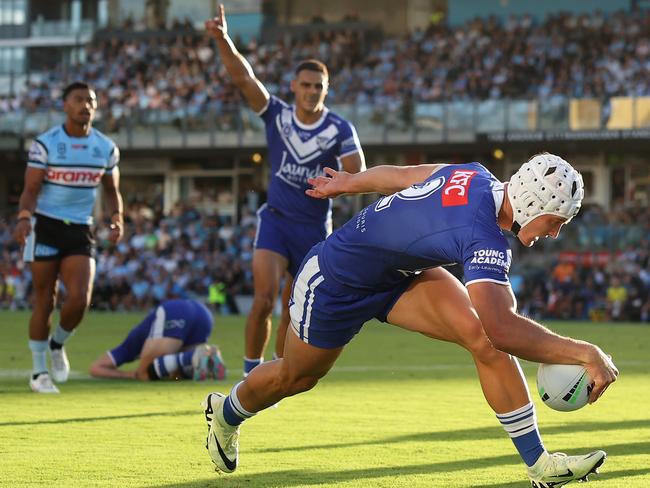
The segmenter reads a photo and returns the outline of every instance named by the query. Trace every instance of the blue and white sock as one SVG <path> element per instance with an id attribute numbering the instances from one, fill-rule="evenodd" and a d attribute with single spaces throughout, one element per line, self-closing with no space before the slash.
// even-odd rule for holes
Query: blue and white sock
<path id="1" fill-rule="evenodd" d="M 33 340 L 29 339 L 29 349 L 31 350 L 32 356 L 33 365 L 32 372 L 33 379 L 35 379 L 39 374 L 48 372 L 46 360 L 46 354 L 48 343 L 46 340 L 42 341 Z"/>
<path id="2" fill-rule="evenodd" d="M 533 403 L 530 403 L 518 409 L 508 413 L 498 414 L 496 416 L 510 437 L 523 460 L 528 467 L 533 466 L 545 449 L 538 430 L 535 408 Z"/>
<path id="3" fill-rule="evenodd" d="M 53 333 L 50 339 L 49 345 L 51 349 L 58 349 L 62 348 L 64 344 L 74 332 L 74 328 L 71 332 L 66 330 L 59 324 L 58 324 Z"/>
<path id="4" fill-rule="evenodd" d="M 194 353 L 194 349 L 190 350 L 166 355 L 155 358 L 153 364 L 155 373 L 160 379 L 169 377 L 175 372 L 180 370 L 184 377 L 191 378 L 193 373 L 192 368 L 192 357 Z"/>
<path id="5" fill-rule="evenodd" d="M 244 382 L 238 382 L 232 389 L 229 395 L 224 402 L 223 407 L 223 415 L 225 422 L 232 426 L 236 426 L 240 424 L 245 420 L 255 415 L 257 413 L 250 412 L 243 408 L 238 398 L 237 393 L 238 388 Z"/>
<path id="6" fill-rule="evenodd" d="M 264 361 L 264 357 L 253 359 L 251 359 L 247 357 L 244 357 L 243 374 L 244 377 L 248 376 L 248 375 L 254 368 L 258 366 Z"/>

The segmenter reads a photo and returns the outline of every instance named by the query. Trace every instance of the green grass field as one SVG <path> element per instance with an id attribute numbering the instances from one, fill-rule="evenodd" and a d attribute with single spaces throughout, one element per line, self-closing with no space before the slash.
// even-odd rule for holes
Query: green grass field
<path id="1" fill-rule="evenodd" d="M 212 389 L 227 391 L 241 374 L 243 318 L 218 318 L 212 341 L 218 343 L 230 368 L 229 380 L 221 383 L 165 382 L 146 384 L 127 381 L 93 380 L 85 373 L 94 357 L 117 344 L 143 314 L 90 314 L 67 347 L 74 375 L 57 396 L 31 394 L 27 384 L 31 363 L 26 334 L 27 313 L 2 312 L 0 316 L 0 486 L 15 487 L 288 487 L 526 487 L 525 469 L 483 398 L 468 354 L 456 346 L 437 342 L 385 325 L 369 324 L 342 355 L 336 368 L 313 391 L 283 401 L 278 408 L 265 411 L 242 426 L 239 469 L 229 476 L 213 472 L 204 444 L 206 430 L 199 402 Z M 547 448 L 576 454 L 600 447 L 610 454 L 598 477 L 592 475 L 590 487 L 648 488 L 650 478 L 650 327 L 615 324 L 553 324 L 555 331 L 596 342 L 613 355 L 622 375 L 597 404 L 572 413 L 557 413 L 544 406 L 534 392 L 542 432 Z M 523 364 L 534 390 L 535 364 Z"/>

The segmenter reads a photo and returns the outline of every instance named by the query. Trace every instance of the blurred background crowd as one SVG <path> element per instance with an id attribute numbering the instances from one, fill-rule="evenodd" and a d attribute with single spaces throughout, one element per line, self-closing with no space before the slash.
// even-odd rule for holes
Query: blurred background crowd
<path id="1" fill-rule="evenodd" d="M 650 95 L 650 12 L 621 12 L 606 15 L 598 11 L 591 14 L 557 13 L 549 15 L 542 21 L 534 21 L 530 15 L 512 16 L 501 22 L 493 17 L 477 18 L 455 28 L 442 23 L 415 30 L 402 37 L 392 37 L 375 30 L 320 30 L 297 36 L 284 36 L 272 43 L 259 44 L 254 38 L 238 46 L 269 91 L 283 98 L 290 98 L 289 84 L 297 60 L 313 57 L 323 60 L 329 67 L 331 75 L 329 103 L 365 103 L 402 109 L 407 118 L 414 102 L 434 102 L 444 100 L 475 100 L 509 98 L 600 98 Z M 241 100 L 216 56 L 213 42 L 190 24 L 175 23 L 172 30 L 141 37 L 103 36 L 87 45 L 84 59 L 70 65 L 63 65 L 29 81 L 24 89 L 12 95 L 0 97 L 0 112 L 35 112 L 60 108 L 60 89 L 69 80 L 86 79 L 98 89 L 99 102 L 107 129 L 117 130 L 126 118 L 143 111 L 155 109 L 158 117 L 171 120 L 195 116 L 204 111 L 219 113 L 219 122 L 226 125 L 234 123 L 231 115 Z"/>
<path id="2" fill-rule="evenodd" d="M 544 101 L 595 98 L 606 104 L 609 97 L 650 97 L 650 10 L 632 9 L 611 12 L 553 12 L 543 15 L 479 16 L 456 25 L 432 18 L 428 27 L 409 29 L 398 36 L 359 22 L 354 14 L 331 26 L 317 15 L 310 24 L 261 43 L 255 36 L 243 40 L 231 31 L 238 47 L 270 92 L 290 101 L 289 84 L 297 61 L 313 57 L 323 60 L 331 70 L 328 104 L 365 103 L 380 113 L 399 112 L 405 121 L 413 119 L 414 103 L 465 100 L 534 99 Z M 120 26 L 96 33 L 79 54 L 46 71 L 27 73 L 25 87 L 0 93 L 0 114 L 12 127 L 14 115 L 61 111 L 61 89 L 70 81 L 83 79 L 96 87 L 100 110 L 98 127 L 109 133 L 122 130 L 130 120 L 144 121 L 150 114 L 159 123 L 205 121 L 203 114 L 213 114 L 216 130 L 228 130 L 240 122 L 241 96 L 228 78 L 214 46 L 194 22 L 170 22 L 166 28 L 141 30 L 142 22 L 128 20 Z M 96 235 L 98 244 L 97 267 L 92 308 L 100 310 L 142 310 L 166 298 L 199 297 L 221 313 L 239 313 L 241 302 L 252 294 L 252 256 L 258 203 L 243 205 L 241 195 L 230 195 L 238 210 L 231 217 L 205 210 L 207 205 L 182 199 L 174 205 L 162 206 L 162 184 L 147 188 L 134 181 L 125 197 L 126 234 L 118 246 L 108 245 L 106 222 L 97 222 Z M 629 202 L 627 186 L 612 182 L 611 210 L 597 204 L 587 205 L 556 241 L 546 240 L 527 250 L 512 242 L 514 260 L 510 279 L 521 311 L 535 318 L 634 321 L 650 322 L 650 211 L 646 204 Z M 31 277 L 11 236 L 13 214 L 0 221 L 0 308 L 19 309 L 30 307 Z M 352 216 L 354 206 L 342 201 L 335 210 L 335 229 Z M 9 208 L 16 206 L 19 188 L 11 190 Z M 152 154 L 166 157 L 166 150 L 156 147 Z"/>
<path id="3" fill-rule="evenodd" d="M 102 310 L 130 310 L 145 309 L 167 298 L 191 297 L 206 300 L 217 312 L 238 313 L 237 297 L 252 295 L 252 256 L 256 219 L 252 212 L 245 210 L 239 225 L 214 215 L 208 215 L 188 205 L 178 203 L 169 215 L 163 215 L 160 207 L 136 203 L 127 207 L 125 237 L 116 247 L 108 245 L 106 225 L 97 225 L 98 257 L 92 308 Z M 650 322 L 650 209 L 634 207 L 605 213 L 592 206 L 581 213 L 565 230 L 573 226 L 572 235 L 599 239 L 615 224 L 645 223 L 640 234 L 635 226 L 634 236 L 624 236 L 616 241 L 631 244 L 623 250 L 606 250 L 583 252 L 554 252 L 553 248 L 562 245 L 562 235 L 558 242 L 540 241 L 534 248 L 522 250 L 516 242 L 511 243 L 515 256 L 510 278 L 521 312 L 537 319 L 570 319 Z M 11 237 L 9 225 L 4 221 L 0 226 L 0 307 L 12 309 L 28 308 L 31 284 L 29 269 L 23 266 L 19 249 Z M 345 207 L 340 209 L 337 221 L 342 223 L 348 216 Z"/>

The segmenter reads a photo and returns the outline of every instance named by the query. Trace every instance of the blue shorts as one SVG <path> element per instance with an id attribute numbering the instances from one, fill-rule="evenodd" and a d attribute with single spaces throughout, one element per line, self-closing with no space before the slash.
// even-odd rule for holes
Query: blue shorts
<path id="1" fill-rule="evenodd" d="M 344 346 L 357 334 L 365 323 L 374 318 L 386 323 L 387 316 L 399 298 L 410 285 L 414 278 L 406 278 L 391 290 L 370 293 L 364 290 L 356 291 L 341 284 L 327 281 L 320 270 L 318 259 L 318 252 L 322 245 L 317 243 L 307 255 L 294 281 L 289 310 L 292 330 L 306 343 L 320 348 L 329 349 Z"/>
<path id="2" fill-rule="evenodd" d="M 332 230 L 329 221 L 323 224 L 299 222 L 294 222 L 285 217 L 277 210 L 265 204 L 258 211 L 258 224 L 255 245 L 255 249 L 267 249 L 282 255 L 288 259 L 288 271 L 294 278 L 305 256 L 314 245 L 324 240 Z"/>
<path id="3" fill-rule="evenodd" d="M 133 361 L 139 357 L 145 341 L 150 338 L 156 338 L 167 337 L 181 340 L 184 346 L 206 343 L 213 328 L 213 316 L 206 306 L 194 300 L 168 300 L 152 310 L 143 320 L 130 331 L 126 339 L 117 347 L 108 352 L 116 366 Z"/>

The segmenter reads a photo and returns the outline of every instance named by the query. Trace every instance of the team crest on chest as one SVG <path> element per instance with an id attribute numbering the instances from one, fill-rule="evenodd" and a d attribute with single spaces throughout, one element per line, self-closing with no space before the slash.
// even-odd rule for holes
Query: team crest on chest
<path id="1" fill-rule="evenodd" d="M 317 136 L 316 137 L 316 142 L 320 150 L 323 150 L 327 149 L 328 144 L 331 139 L 331 137 L 324 136 L 320 135 L 319 135 Z"/>

